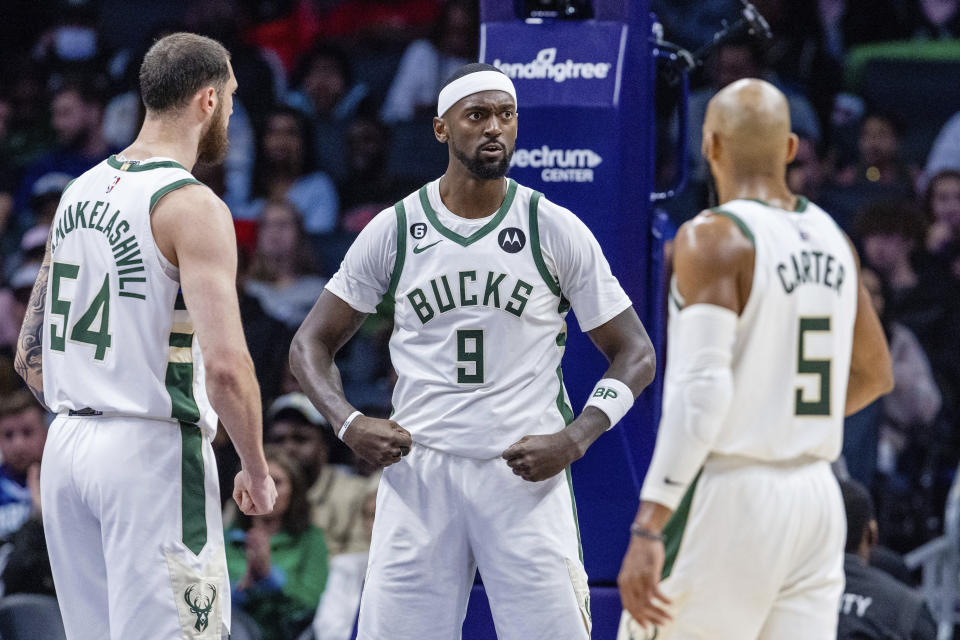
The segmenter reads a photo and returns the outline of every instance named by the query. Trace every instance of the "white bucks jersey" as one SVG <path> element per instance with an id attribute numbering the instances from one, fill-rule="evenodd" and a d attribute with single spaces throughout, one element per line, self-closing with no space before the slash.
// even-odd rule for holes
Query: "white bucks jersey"
<path id="1" fill-rule="evenodd" d="M 735 200 L 713 211 L 732 219 L 755 247 L 755 264 L 751 292 L 738 322 L 732 364 L 735 396 L 713 449 L 715 453 L 744 456 L 765 461 L 789 460 L 806 455 L 833 461 L 841 451 L 843 422 L 859 287 L 855 260 L 847 240 L 828 213 L 800 197 L 795 211 L 785 211 L 754 200 Z M 676 299 L 670 310 L 676 311 Z"/>
<path id="2" fill-rule="evenodd" d="M 185 168 L 170 160 L 154 159 L 138 163 L 120 162 L 114 155 L 74 180 L 63 193 L 52 227 L 52 262 L 49 274 L 43 334 L 43 372 L 45 400 L 53 412 L 91 409 L 105 414 L 172 420 L 200 425 L 209 430 L 215 429 L 216 418 L 205 395 L 202 361 L 189 316 L 179 292 L 179 271 L 162 256 L 154 241 L 150 221 L 151 211 L 162 196 L 187 184 L 199 184 Z"/>
<path id="3" fill-rule="evenodd" d="M 394 420 L 412 432 L 414 441 L 447 452 L 477 458 L 494 458 L 523 435 L 553 433 L 562 429 L 573 417 L 562 382 L 561 362 L 566 336 L 565 316 L 569 308 L 540 254 L 537 213 L 541 195 L 510 180 L 502 207 L 467 238 L 446 228 L 430 200 L 427 186 L 398 203 L 398 251 L 389 295 L 394 301 L 395 328 L 390 343 L 391 359 L 399 377 L 394 393 Z"/>

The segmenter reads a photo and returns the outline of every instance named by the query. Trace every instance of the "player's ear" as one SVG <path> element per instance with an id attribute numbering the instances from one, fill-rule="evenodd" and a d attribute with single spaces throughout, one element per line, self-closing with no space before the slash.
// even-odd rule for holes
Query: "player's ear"
<path id="1" fill-rule="evenodd" d="M 787 143 L 786 156 L 785 160 L 788 165 L 794 160 L 798 151 L 799 139 L 797 135 L 792 132 L 788 137 Z"/>
<path id="2" fill-rule="evenodd" d="M 717 142 L 715 133 L 711 130 L 704 128 L 702 138 L 701 153 L 702 157 L 708 161 L 712 159 L 716 149 L 716 144 Z"/>
<path id="3" fill-rule="evenodd" d="M 439 117 L 433 117 L 433 127 L 435 136 L 438 141 L 442 143 L 447 143 L 449 137 L 445 121 Z"/>

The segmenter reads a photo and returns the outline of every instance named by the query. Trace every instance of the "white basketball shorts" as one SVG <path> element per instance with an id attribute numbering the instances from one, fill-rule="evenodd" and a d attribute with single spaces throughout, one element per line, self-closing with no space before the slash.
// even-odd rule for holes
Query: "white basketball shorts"
<path id="1" fill-rule="evenodd" d="M 195 425 L 121 417 L 71 417 L 59 415 L 49 429 L 41 467 L 43 521 L 53 575 L 68 640 L 220 640 L 229 630 L 230 588 L 226 568 L 216 466 L 210 442 Z"/>
<path id="2" fill-rule="evenodd" d="M 503 459 L 478 460 L 448 454 L 416 444 L 405 458 L 385 469 L 379 487 L 367 576 L 361 602 L 358 640 L 457 640 L 460 636 L 470 590 L 479 566 L 499 640 L 583 640 L 590 637 L 589 592 L 581 558 L 575 507 L 567 472 L 541 482 L 528 482 L 514 474 Z"/>
<path id="3" fill-rule="evenodd" d="M 745 463 L 742 459 L 711 457 L 665 529 L 667 556 L 661 590 L 671 601 L 672 624 L 658 629 L 642 629 L 624 612 L 617 640 L 835 640 L 839 602 L 844 588 L 843 558 L 846 535 L 845 511 L 837 482 L 827 461 L 772 465 Z"/>

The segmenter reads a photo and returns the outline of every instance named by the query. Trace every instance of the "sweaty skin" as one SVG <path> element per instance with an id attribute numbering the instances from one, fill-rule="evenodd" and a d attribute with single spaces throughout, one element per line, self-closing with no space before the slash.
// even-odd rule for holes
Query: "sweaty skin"
<path id="1" fill-rule="evenodd" d="M 789 105 L 784 95 L 770 83 L 755 79 L 744 79 L 724 87 L 709 103 L 703 127 L 703 156 L 709 161 L 720 203 L 749 198 L 762 200 L 779 209 L 794 210 L 797 199 L 786 185 L 786 167 L 795 157 L 798 139 L 790 130 Z M 673 267 L 679 292 L 687 305 L 712 304 L 741 314 L 752 287 L 755 249 L 730 219 L 704 211 L 680 227 L 674 243 Z M 664 563 L 664 545 L 658 538 L 673 511 L 657 502 L 642 501 L 634 523 L 650 536 L 632 536 L 617 580 L 624 608 L 640 625 L 663 625 L 671 620 L 665 606 L 671 604 L 658 587 Z M 845 415 L 855 412 L 892 388 L 892 369 L 885 336 L 867 293 L 860 284 Z"/>

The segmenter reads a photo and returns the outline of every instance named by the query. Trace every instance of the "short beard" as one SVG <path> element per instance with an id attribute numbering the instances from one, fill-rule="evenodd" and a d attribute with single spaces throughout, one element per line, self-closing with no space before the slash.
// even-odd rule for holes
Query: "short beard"
<path id="1" fill-rule="evenodd" d="M 485 161 L 480 158 L 480 151 L 478 150 L 472 158 L 468 156 L 451 141 L 451 147 L 455 156 L 465 167 L 468 171 L 477 177 L 482 180 L 494 180 L 503 178 L 508 173 L 513 153 L 513 150 L 505 150 L 503 158 L 497 161 Z"/>
<path id="2" fill-rule="evenodd" d="M 203 134 L 199 142 L 197 163 L 207 165 L 217 165 L 223 162 L 229 148 L 229 141 L 227 127 L 228 121 L 223 112 L 223 100 L 219 102 L 208 129 Z"/>

